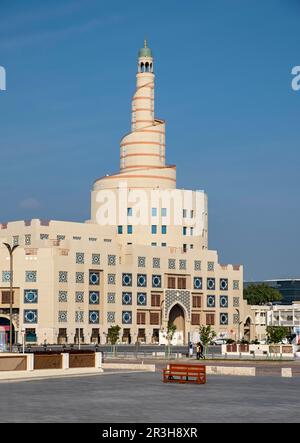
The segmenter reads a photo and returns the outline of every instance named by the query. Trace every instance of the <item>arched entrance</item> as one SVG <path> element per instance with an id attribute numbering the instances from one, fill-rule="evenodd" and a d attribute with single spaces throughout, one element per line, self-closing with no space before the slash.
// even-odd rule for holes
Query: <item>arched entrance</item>
<path id="1" fill-rule="evenodd" d="M 251 336 L 251 319 L 252 318 L 248 317 L 245 322 L 244 325 L 244 339 L 249 342 L 250 342 Z"/>
<path id="2" fill-rule="evenodd" d="M 181 305 L 177 304 L 175 304 L 170 311 L 169 316 L 169 322 L 170 324 L 174 324 L 176 327 L 176 335 L 182 335 L 182 344 L 184 344 L 185 338 L 185 315 L 184 310 Z"/>
<path id="3" fill-rule="evenodd" d="M 10 341 L 10 321 L 8 318 L 4 317 L 0 317 L 0 343 L 1 345 L 4 344 L 8 345 Z M 15 342 L 15 329 L 13 323 L 12 325 L 12 339 L 13 345 Z"/>

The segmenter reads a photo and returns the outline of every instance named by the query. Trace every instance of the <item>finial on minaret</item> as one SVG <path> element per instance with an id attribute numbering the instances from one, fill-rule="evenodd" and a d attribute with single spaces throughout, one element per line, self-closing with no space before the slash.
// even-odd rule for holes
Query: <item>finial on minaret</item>
<path id="1" fill-rule="evenodd" d="M 147 45 L 147 39 L 145 39 L 144 42 L 144 48 L 145 48 L 149 47 Z"/>

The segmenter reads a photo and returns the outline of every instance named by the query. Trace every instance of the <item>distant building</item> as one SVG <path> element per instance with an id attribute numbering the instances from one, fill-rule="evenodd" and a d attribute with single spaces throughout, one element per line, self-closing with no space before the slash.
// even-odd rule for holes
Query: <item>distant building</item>
<path id="1" fill-rule="evenodd" d="M 283 298 L 282 301 L 283 304 L 290 304 L 296 301 L 300 301 L 300 279 L 276 279 L 272 280 L 259 281 L 249 282 L 244 282 L 244 288 L 247 288 L 251 284 L 266 284 L 273 288 L 278 290 L 282 295 Z"/>

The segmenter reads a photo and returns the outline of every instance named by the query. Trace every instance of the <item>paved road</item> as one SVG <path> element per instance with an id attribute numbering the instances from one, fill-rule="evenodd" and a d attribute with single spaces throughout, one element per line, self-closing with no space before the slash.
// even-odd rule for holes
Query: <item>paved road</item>
<path id="1" fill-rule="evenodd" d="M 0 383 L 0 422 L 106 422 L 111 423 L 128 422 L 165 423 L 180 422 L 184 423 L 221 422 L 300 422 L 300 378 L 284 379 L 277 377 L 209 377 L 206 386 L 190 385 L 162 384 L 160 373 L 129 373 L 116 375 L 110 374 L 92 377 L 44 380 L 12 383 Z"/>

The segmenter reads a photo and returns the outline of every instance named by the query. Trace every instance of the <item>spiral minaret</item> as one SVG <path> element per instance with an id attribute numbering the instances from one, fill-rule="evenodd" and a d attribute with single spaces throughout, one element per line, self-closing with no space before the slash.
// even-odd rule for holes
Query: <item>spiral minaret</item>
<path id="1" fill-rule="evenodd" d="M 155 117 L 154 108 L 154 95 L 155 87 L 154 62 L 151 49 L 147 45 L 145 40 L 144 47 L 139 51 L 138 60 L 138 71 L 136 76 L 137 80 L 135 93 L 132 99 L 132 119 L 131 132 L 122 138 L 120 146 L 120 173 L 104 177 L 96 181 L 94 189 L 115 188 L 119 186 L 118 182 L 126 180 L 128 187 L 147 188 L 176 188 L 176 167 L 166 165 L 165 121 Z"/>

